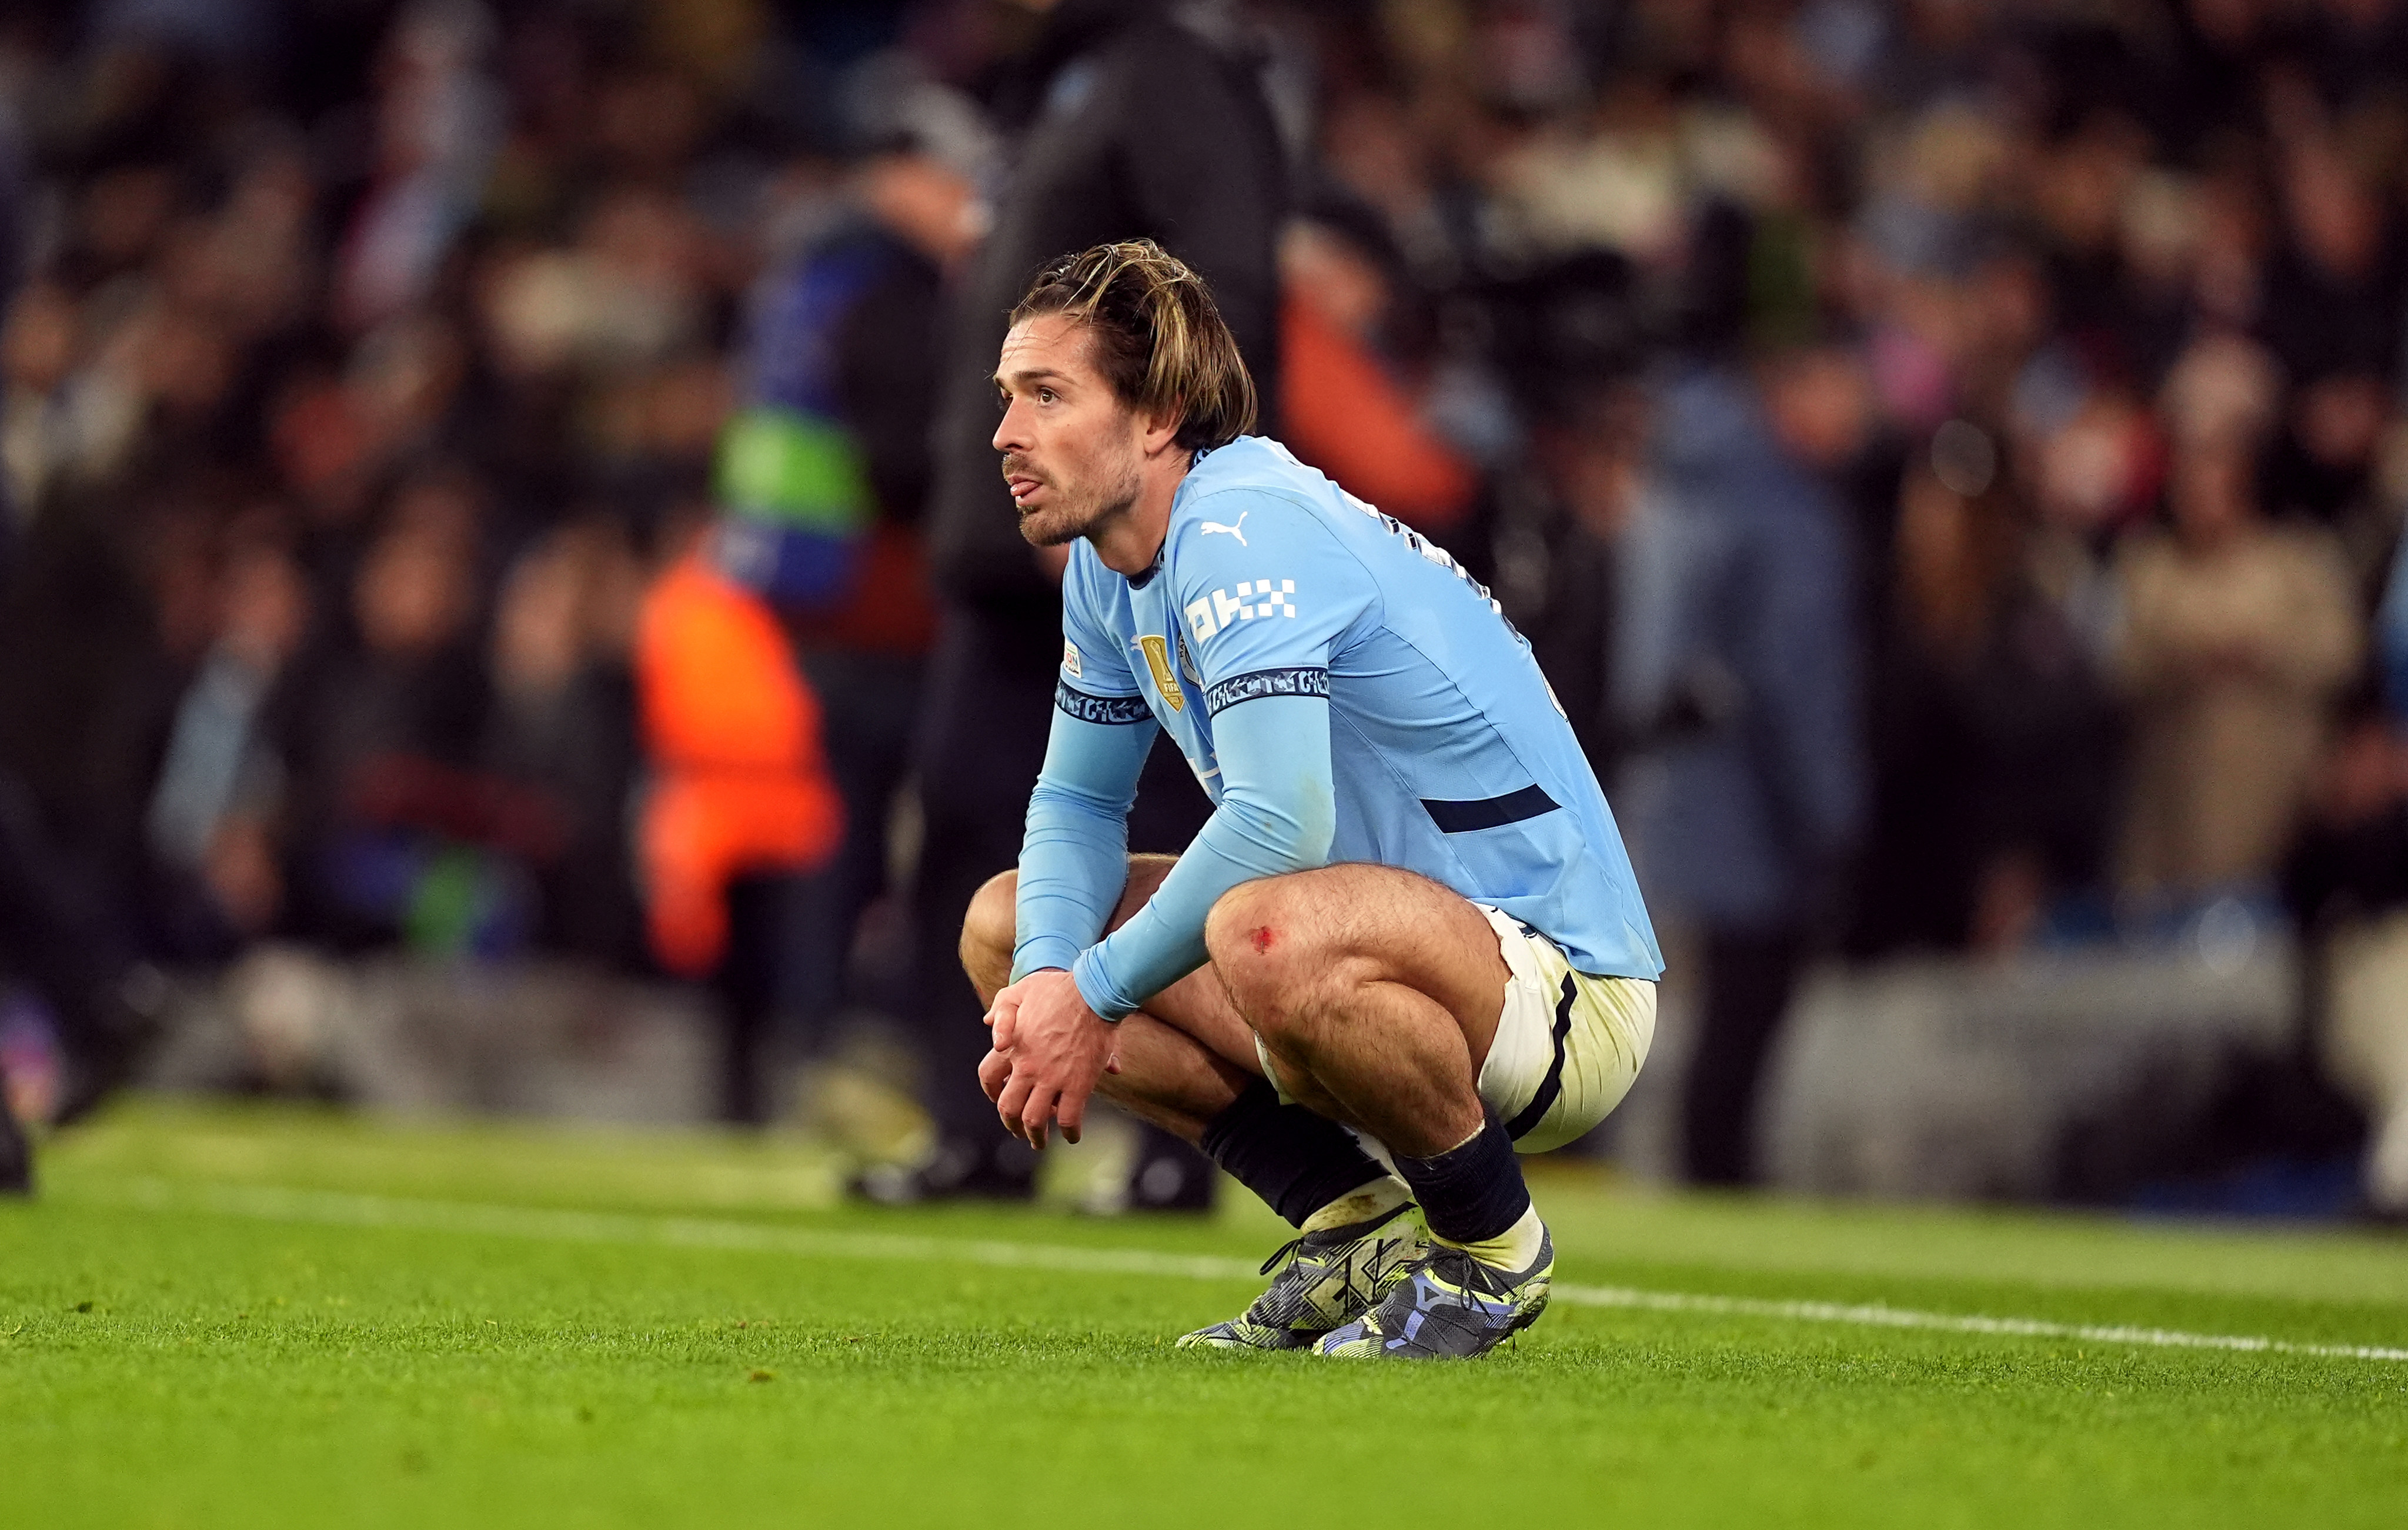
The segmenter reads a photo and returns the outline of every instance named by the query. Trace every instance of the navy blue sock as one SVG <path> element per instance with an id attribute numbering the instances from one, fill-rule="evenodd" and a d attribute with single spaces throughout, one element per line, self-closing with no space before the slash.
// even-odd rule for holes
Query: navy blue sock
<path id="1" fill-rule="evenodd" d="M 1268 1080 L 1256 1080 L 1204 1127 L 1198 1146 L 1210 1159 L 1260 1196 L 1293 1225 L 1299 1226 L 1322 1207 L 1385 1175 L 1385 1169 L 1365 1153 L 1346 1128 L 1298 1105 L 1282 1104 Z"/>
<path id="2" fill-rule="evenodd" d="M 1432 1158 L 1413 1158 L 1400 1153 L 1394 1156 L 1398 1171 L 1415 1194 L 1432 1234 L 1454 1243 L 1472 1243 L 1498 1237 L 1513 1226 L 1532 1204 L 1509 1135 L 1491 1112 L 1479 1134 L 1469 1141 Z"/>

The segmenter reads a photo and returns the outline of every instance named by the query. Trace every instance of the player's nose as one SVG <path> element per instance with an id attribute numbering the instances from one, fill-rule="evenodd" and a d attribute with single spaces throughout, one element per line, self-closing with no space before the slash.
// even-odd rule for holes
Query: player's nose
<path id="1" fill-rule="evenodd" d="M 1012 400 L 1007 408 L 991 440 L 992 447 L 999 452 L 1025 450 L 1030 445 L 1025 426 L 1027 416 L 1025 406 L 1020 400 Z"/>

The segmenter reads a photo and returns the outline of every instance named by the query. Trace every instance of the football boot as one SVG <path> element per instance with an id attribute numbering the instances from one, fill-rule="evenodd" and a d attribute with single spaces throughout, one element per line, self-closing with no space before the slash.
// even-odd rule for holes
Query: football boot
<path id="1" fill-rule="evenodd" d="M 1534 1263 L 1517 1274 L 1494 1268 L 1457 1247 L 1433 1242 L 1426 1255 L 1398 1280 L 1373 1308 L 1320 1337 L 1315 1348 L 1322 1355 L 1345 1358 L 1464 1359 L 1480 1357 L 1536 1321 L 1548 1302 L 1554 1259 L 1551 1236 L 1542 1232 L 1541 1244 Z"/>
<path id="2" fill-rule="evenodd" d="M 1366 1221 L 1301 1235 L 1273 1253 L 1261 1268 L 1263 1274 L 1278 1273 L 1270 1284 L 1241 1315 L 1182 1336 L 1177 1347 L 1276 1350 L 1300 1349 L 1369 1310 L 1430 1249 L 1426 1233 L 1413 1205 L 1408 1201 Z"/>

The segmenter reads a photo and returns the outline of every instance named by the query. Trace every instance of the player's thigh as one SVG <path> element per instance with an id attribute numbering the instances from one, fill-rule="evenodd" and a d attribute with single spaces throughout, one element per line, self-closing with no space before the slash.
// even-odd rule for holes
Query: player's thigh
<path id="1" fill-rule="evenodd" d="M 1136 913 L 1151 896 L 1178 861 L 1175 855 L 1153 853 L 1130 853 L 1124 890 L 1107 923 L 1107 933 L 1116 930 Z"/>
<path id="2" fill-rule="evenodd" d="M 1484 1057 L 1497 1030 L 1511 973 L 1486 915 L 1459 894 L 1417 873 L 1373 865 L 1345 864 L 1242 884 L 1216 905 L 1207 929 L 1213 960 L 1224 979 L 1242 994 L 1251 985 L 1307 991 L 1326 983 L 1395 982 L 1422 993 L 1451 1013 L 1464 1031 L 1475 1068 Z"/>

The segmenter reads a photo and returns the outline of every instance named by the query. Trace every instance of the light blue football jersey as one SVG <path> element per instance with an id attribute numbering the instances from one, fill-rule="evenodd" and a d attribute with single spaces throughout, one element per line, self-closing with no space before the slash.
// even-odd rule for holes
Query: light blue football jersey
<path id="1" fill-rule="evenodd" d="M 1628 857 L 1600 788 L 1529 648 L 1483 588 L 1433 542 L 1353 496 L 1270 439 L 1251 436 L 1201 456 L 1178 488 L 1164 546 L 1153 569 L 1135 580 L 1109 570 L 1084 540 L 1074 545 L 1063 584 L 1065 643 L 1054 736 L 1023 855 L 1017 969 L 1068 965 L 1092 1006 L 1115 1018 L 1203 960 L 1201 926 L 1213 898 L 1246 878 L 1337 861 L 1408 868 L 1510 914 L 1552 939 L 1582 972 L 1653 980 L 1663 964 Z M 1125 808 L 1153 727 L 1168 731 L 1217 810 L 1145 912 L 1097 946 L 1095 937 L 1119 892 L 1118 845 L 1096 842 L 1093 820 Z"/>

